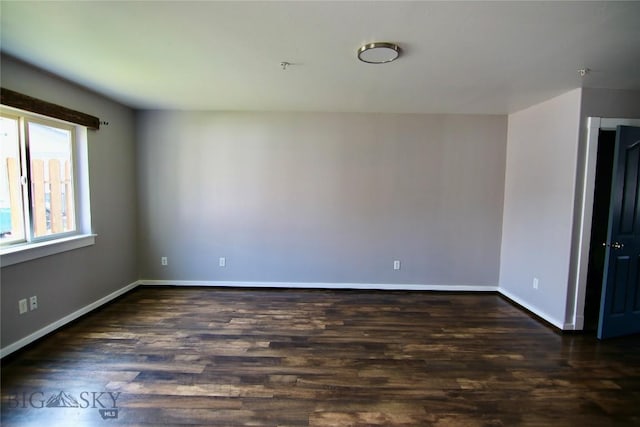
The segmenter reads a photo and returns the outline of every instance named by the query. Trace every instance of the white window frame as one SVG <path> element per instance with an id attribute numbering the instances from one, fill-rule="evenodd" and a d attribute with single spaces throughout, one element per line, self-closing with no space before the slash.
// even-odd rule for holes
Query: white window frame
<path id="1" fill-rule="evenodd" d="M 73 186 L 76 230 L 43 237 L 35 238 L 31 237 L 32 227 L 31 223 L 25 223 L 25 241 L 10 243 L 5 246 L 0 247 L 0 265 L 3 267 L 95 244 L 95 235 L 92 231 L 91 222 L 88 159 L 88 129 L 84 126 L 2 105 L 0 105 L 0 112 L 8 117 L 20 119 L 21 133 L 21 139 L 26 137 L 22 132 L 28 122 L 64 128 L 72 131 L 72 154 Z M 21 148 L 21 174 L 24 174 L 26 155 Z M 29 213 L 24 212 L 25 221 L 32 221 L 33 217 L 29 207 Z M 30 197 L 23 197 L 24 205 L 31 204 Z M 21 142 L 24 146 L 27 142 Z"/>

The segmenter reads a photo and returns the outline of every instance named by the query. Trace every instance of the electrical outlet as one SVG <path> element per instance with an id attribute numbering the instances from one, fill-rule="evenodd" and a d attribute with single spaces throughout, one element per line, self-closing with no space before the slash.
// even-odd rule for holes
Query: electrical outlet
<path id="1" fill-rule="evenodd" d="M 23 299 L 19 300 L 19 314 L 23 314 L 27 312 L 28 310 L 27 301 L 26 299 Z"/>
<path id="2" fill-rule="evenodd" d="M 161 257 L 161 265 L 163 266 L 167 266 L 168 264 L 168 259 L 165 255 L 165 257 Z"/>
<path id="3" fill-rule="evenodd" d="M 219 267 L 225 267 L 226 265 L 226 258 L 224 257 L 220 257 L 219 260 Z"/>
<path id="4" fill-rule="evenodd" d="M 533 284 L 531 285 L 534 287 L 532 288 L 537 290 L 539 285 L 539 279 L 535 277 L 533 279 Z"/>
<path id="5" fill-rule="evenodd" d="M 38 303 L 37 296 L 31 296 L 29 300 L 29 303 L 30 311 L 36 310 L 38 307 Z"/>
<path id="6" fill-rule="evenodd" d="M 396 270 L 400 270 L 401 266 L 401 264 L 399 260 L 395 260 L 393 263 L 393 269 Z"/>

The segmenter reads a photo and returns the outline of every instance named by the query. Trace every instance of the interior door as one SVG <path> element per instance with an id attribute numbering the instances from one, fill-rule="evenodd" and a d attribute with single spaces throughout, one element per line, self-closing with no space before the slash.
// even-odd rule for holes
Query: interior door
<path id="1" fill-rule="evenodd" d="M 602 339 L 629 334 L 640 333 L 640 127 L 617 126 L 616 139 L 607 241 L 603 243 L 606 247 L 605 264 L 598 330 L 598 338 Z"/>

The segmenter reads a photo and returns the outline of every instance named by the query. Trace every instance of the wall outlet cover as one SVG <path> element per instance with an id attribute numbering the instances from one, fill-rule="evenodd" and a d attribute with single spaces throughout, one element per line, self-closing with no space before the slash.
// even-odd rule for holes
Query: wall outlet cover
<path id="1" fill-rule="evenodd" d="M 23 314 L 27 312 L 28 310 L 27 300 L 26 299 L 23 299 L 19 300 L 19 314 Z"/>

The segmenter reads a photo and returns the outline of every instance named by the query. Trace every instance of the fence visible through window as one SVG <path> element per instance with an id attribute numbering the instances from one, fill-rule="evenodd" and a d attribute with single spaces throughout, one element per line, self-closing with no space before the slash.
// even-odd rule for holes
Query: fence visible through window
<path id="1" fill-rule="evenodd" d="M 76 231 L 72 152 L 73 148 L 73 137 L 70 129 L 27 120 L 22 139 L 19 129 L 22 125 L 17 118 L 2 117 L 2 159 L 0 183 L 0 239 L 3 244 L 43 238 L 52 235 Z"/>

